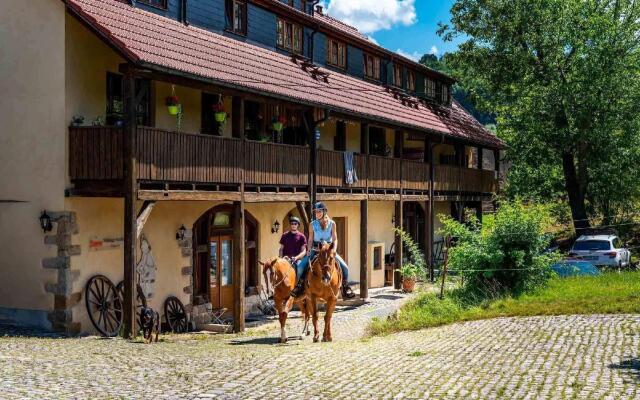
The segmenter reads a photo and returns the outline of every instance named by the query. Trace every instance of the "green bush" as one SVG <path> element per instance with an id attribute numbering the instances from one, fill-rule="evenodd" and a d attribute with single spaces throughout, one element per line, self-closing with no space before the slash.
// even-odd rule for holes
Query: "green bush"
<path id="1" fill-rule="evenodd" d="M 407 251 L 408 255 L 407 261 L 403 260 L 400 272 L 402 276 L 411 279 L 422 279 L 425 275 L 427 266 L 424 255 L 410 235 L 400 228 L 394 228 L 394 233 L 402 238 L 403 246 Z"/>
<path id="2" fill-rule="evenodd" d="M 489 224 L 482 227 L 472 215 L 468 223 L 462 224 L 447 216 L 439 216 L 443 224 L 442 235 L 455 239 L 455 246 L 449 250 L 449 269 L 456 272 L 463 277 L 465 292 L 473 297 L 492 298 L 504 295 L 517 295 L 535 288 L 546 283 L 553 273 L 550 267 L 558 258 L 558 254 L 545 252 L 551 239 L 550 235 L 544 233 L 545 228 L 551 223 L 547 209 L 541 206 L 526 206 L 519 202 L 502 204 Z"/>

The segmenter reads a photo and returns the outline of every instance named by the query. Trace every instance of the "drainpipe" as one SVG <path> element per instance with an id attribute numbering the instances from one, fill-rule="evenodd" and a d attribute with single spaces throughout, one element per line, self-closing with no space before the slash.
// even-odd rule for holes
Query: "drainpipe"
<path id="1" fill-rule="evenodd" d="M 321 0 L 314 0 L 310 3 L 311 7 L 311 15 L 314 16 L 316 7 L 320 1 Z"/>
<path id="2" fill-rule="evenodd" d="M 311 63 L 314 63 L 314 57 L 315 45 L 314 38 L 317 32 L 318 32 L 318 28 L 316 26 L 313 31 L 309 37 L 310 39 L 310 43 L 309 50 L 310 48 L 310 53 L 308 58 L 310 59 Z M 311 15 L 314 16 L 316 6 L 321 1 L 319 0 L 314 0 L 310 3 L 311 7 Z"/>

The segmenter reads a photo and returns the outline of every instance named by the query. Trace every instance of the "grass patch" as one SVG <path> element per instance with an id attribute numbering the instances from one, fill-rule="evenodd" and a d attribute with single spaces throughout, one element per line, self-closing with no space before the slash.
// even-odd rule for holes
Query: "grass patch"
<path id="1" fill-rule="evenodd" d="M 565 278 L 554 278 L 544 287 L 516 298 L 508 297 L 495 300 L 470 301 L 462 296 L 460 290 L 450 291 L 443 301 L 433 293 L 423 293 L 418 295 L 416 299 L 406 304 L 396 315 L 383 320 L 374 318 L 368 329 L 371 335 L 382 335 L 400 331 L 420 329 L 439 326 L 455 322 L 485 319 L 500 317 L 554 315 L 591 314 L 629 314 L 640 313 L 640 272 L 613 272 L 595 276 L 589 276 Z"/>

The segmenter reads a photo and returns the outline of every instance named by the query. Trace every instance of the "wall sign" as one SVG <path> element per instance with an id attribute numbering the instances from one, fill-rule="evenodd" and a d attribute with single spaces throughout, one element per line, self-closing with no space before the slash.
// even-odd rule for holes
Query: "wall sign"
<path id="1" fill-rule="evenodd" d="M 123 248 L 124 243 L 124 239 L 121 237 L 104 237 L 102 238 L 94 237 L 89 240 L 89 251 L 97 251 L 118 249 Z"/>

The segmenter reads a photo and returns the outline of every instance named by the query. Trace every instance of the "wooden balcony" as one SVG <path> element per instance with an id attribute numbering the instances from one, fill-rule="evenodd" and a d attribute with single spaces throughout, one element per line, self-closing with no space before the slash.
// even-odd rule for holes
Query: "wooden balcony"
<path id="1" fill-rule="evenodd" d="M 154 185 L 161 190 L 174 187 L 186 190 L 238 191 L 243 180 L 247 190 L 256 192 L 264 188 L 279 192 L 303 192 L 309 189 L 310 151 L 308 147 L 250 141 L 224 137 L 168 131 L 140 126 L 137 131 L 137 178 L 141 185 Z M 336 151 L 318 150 L 316 181 L 319 193 L 366 193 L 366 188 L 372 193 L 423 195 L 429 192 L 430 166 L 421 162 L 358 154 L 354 154 L 354 165 L 359 181 L 352 185 L 345 184 L 344 153 Z M 90 183 L 93 188 L 110 181 L 116 188 L 124 176 L 122 155 L 123 129 L 114 127 L 71 127 L 69 137 L 69 173 L 71 181 L 77 185 Z M 434 168 L 434 191 L 441 195 L 456 193 L 490 194 L 497 190 L 494 171 L 461 168 L 437 164 Z"/>

